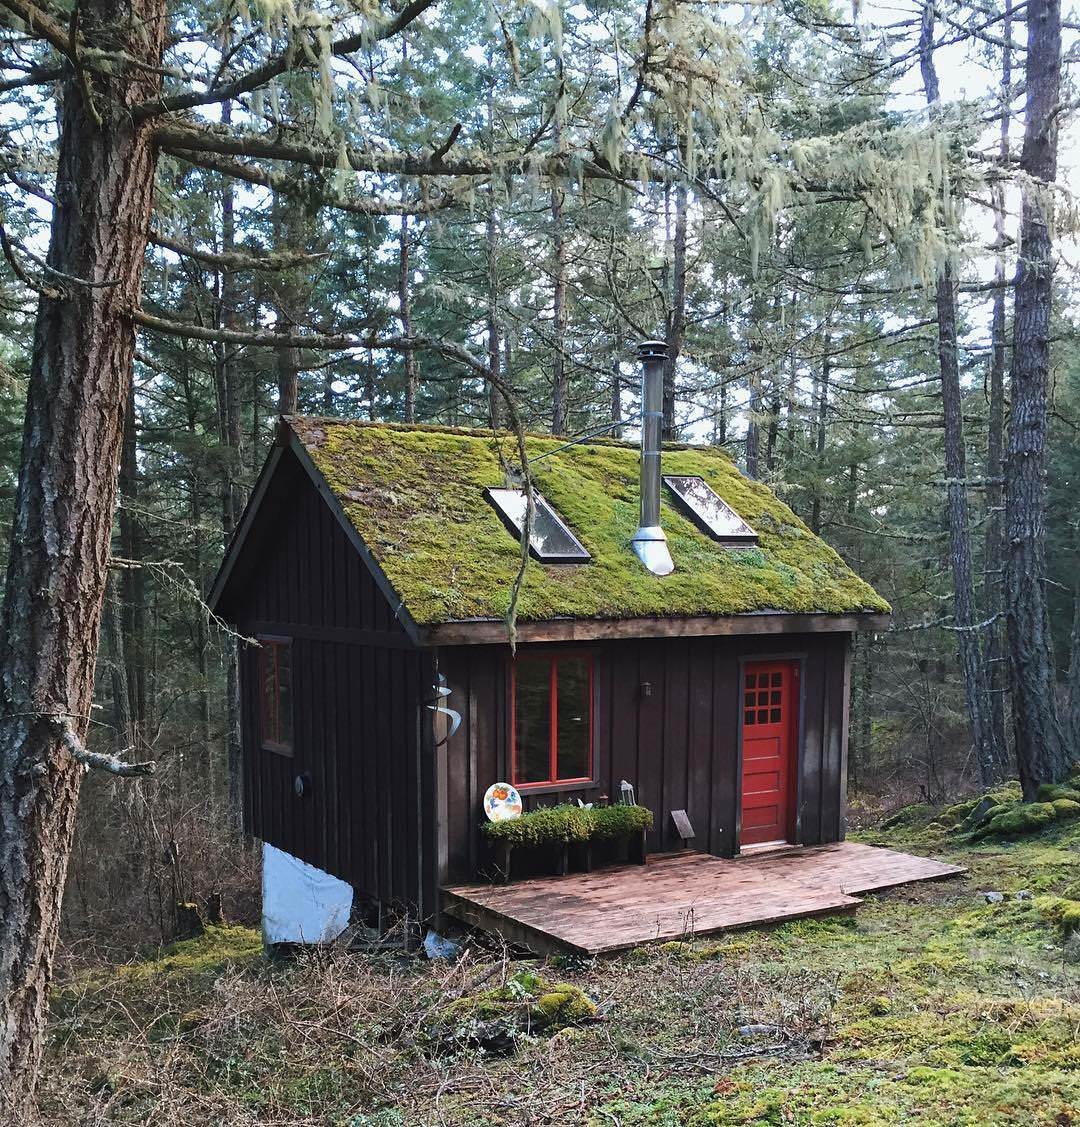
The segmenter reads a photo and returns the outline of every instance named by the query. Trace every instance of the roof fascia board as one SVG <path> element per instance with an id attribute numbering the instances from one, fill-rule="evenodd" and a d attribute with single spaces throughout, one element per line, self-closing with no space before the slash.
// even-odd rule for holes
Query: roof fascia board
<path id="1" fill-rule="evenodd" d="M 243 512 L 241 519 L 234 532 L 207 598 L 207 604 L 212 613 L 216 613 L 220 599 L 252 527 L 271 480 L 283 454 L 283 447 L 279 444 L 275 444 L 261 471 Z"/>
<path id="2" fill-rule="evenodd" d="M 400 622 L 413 644 L 419 646 L 430 644 L 425 632 L 421 630 L 353 525 L 298 435 L 289 427 L 288 447 L 296 457 L 370 572 L 380 591 L 394 610 L 395 618 Z"/>
<path id="3" fill-rule="evenodd" d="M 622 638 L 775 635 L 817 633 L 848 633 L 887 630 L 892 616 L 885 614 L 848 614 L 842 615 L 770 613 L 765 612 L 721 617 L 653 617 L 612 620 L 594 619 L 562 619 L 537 622 L 519 622 L 516 627 L 517 642 L 548 642 L 591 641 Z M 508 643 L 507 624 L 499 619 L 467 622 L 451 622 L 424 629 L 424 640 L 429 644 L 443 645 Z"/>

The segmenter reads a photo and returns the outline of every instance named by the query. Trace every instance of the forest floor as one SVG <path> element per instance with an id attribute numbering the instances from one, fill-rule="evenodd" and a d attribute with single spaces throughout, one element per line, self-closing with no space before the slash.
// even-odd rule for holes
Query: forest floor
<path id="1" fill-rule="evenodd" d="M 965 879 L 911 886 L 869 898 L 854 917 L 817 920 L 643 949 L 602 961 L 557 960 L 544 966 L 472 945 L 458 964 L 430 963 L 387 953 L 319 952 L 294 961 L 267 963 L 255 931 L 224 927 L 129 964 L 85 970 L 57 989 L 41 1104 L 50 1124 L 339 1124 L 357 1127 L 560 1124 L 669 1127 L 757 1124 L 874 1127 L 878 1125 L 1080 1125 L 1080 934 L 1066 932 L 1070 912 L 1080 912 L 1080 820 L 1074 818 L 1019 840 L 970 843 L 916 815 L 905 825 L 859 838 L 953 860 L 971 869 Z"/>

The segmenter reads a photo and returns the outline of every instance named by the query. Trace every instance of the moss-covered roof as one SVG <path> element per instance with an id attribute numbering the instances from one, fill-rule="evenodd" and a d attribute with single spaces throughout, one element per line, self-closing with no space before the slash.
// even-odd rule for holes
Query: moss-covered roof
<path id="1" fill-rule="evenodd" d="M 765 486 L 744 477 L 724 452 L 712 447 L 670 447 L 663 454 L 664 472 L 701 477 L 759 533 L 759 547 L 728 549 L 701 532 L 664 497 L 661 518 L 676 567 L 674 574 L 658 579 L 640 564 L 629 544 L 638 523 L 639 458 L 636 446 L 606 440 L 573 445 L 531 465 L 534 483 L 592 554 L 587 564 L 545 565 L 530 558 L 518 605 L 518 620 L 524 622 L 566 617 L 618 619 L 646 617 L 725 616 L 756 612 L 828 613 L 888 612 L 889 605 Z M 506 485 L 504 464 L 516 461 L 516 438 L 480 431 L 292 417 L 286 419 L 415 622 L 422 625 L 505 616 L 520 560 L 520 548 L 483 494 L 484 487 Z M 526 440 L 530 459 L 562 445 L 559 439 L 532 435 Z"/>

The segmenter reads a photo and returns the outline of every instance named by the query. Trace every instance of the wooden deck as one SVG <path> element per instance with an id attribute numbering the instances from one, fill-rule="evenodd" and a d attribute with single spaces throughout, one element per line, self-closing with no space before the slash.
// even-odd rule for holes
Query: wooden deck
<path id="1" fill-rule="evenodd" d="M 645 943 L 774 923 L 822 914 L 852 912 L 861 902 L 859 895 L 913 882 L 963 874 L 964 868 L 879 847 L 847 842 L 727 860 L 694 851 L 650 857 L 646 866 L 629 865 L 561 877 L 548 877 L 498 885 L 463 885 L 443 889 L 445 910 L 459 920 L 541 953 L 562 949 L 593 955 L 626 949 Z"/>

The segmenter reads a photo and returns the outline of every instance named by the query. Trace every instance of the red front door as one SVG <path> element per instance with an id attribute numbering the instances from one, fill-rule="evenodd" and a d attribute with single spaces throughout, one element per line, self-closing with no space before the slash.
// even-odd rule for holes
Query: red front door
<path id="1" fill-rule="evenodd" d="M 741 846 L 791 841 L 794 830 L 796 735 L 798 704 L 798 664 L 790 661 L 749 663 L 744 666 L 742 757 Z"/>

